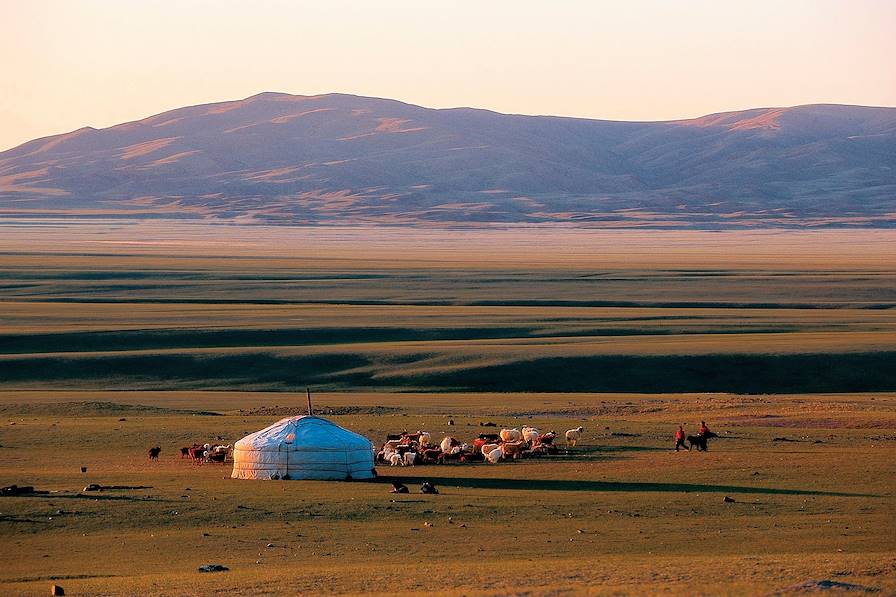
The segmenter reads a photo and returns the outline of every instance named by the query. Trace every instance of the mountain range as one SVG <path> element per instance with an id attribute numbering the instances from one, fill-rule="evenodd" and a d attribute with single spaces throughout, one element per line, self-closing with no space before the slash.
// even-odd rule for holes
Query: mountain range
<path id="1" fill-rule="evenodd" d="M 432 109 L 391 100 L 340 94 L 310 96 L 264 93 L 241 100 L 186 107 L 103 129 L 83 128 L 69 133 L 37 139 L 0 153 L 0 218 L 57 216 L 194 218 L 270 224 L 367 224 L 464 225 L 550 223 L 610 227 L 708 228 L 855 226 L 896 226 L 896 108 L 820 104 L 783 108 L 761 108 L 665 122 L 623 122 L 562 117 L 512 115 L 472 108 Z"/>

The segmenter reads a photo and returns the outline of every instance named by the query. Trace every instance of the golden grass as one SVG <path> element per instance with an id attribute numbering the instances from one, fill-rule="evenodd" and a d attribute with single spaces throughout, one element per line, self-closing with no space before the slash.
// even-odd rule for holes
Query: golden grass
<path id="1" fill-rule="evenodd" d="M 630 232 L 551 229 L 488 231 L 253 228 L 166 223 L 50 225 L 4 226 L 0 235 L 0 372 L 0 484 L 30 484 L 54 494 L 0 499 L 0 595 L 40 595 L 55 581 L 73 595 L 323 594 L 497 595 L 634 594 L 788 594 L 801 582 L 829 579 L 896 594 L 896 403 L 889 360 L 896 351 L 896 244 L 893 231 Z M 301 390 L 307 384 L 358 391 L 314 391 L 316 405 L 335 409 L 334 420 L 381 442 L 387 432 L 423 429 L 470 439 L 483 430 L 479 422 L 562 430 L 584 425 L 586 437 L 574 455 L 489 466 L 381 467 L 382 475 L 404 477 L 415 490 L 424 477 L 437 481 L 442 495 L 394 497 L 383 483 L 251 482 L 229 480 L 229 467 L 192 465 L 178 457 L 178 447 L 220 436 L 231 442 L 305 406 L 304 391 L 233 391 L 239 389 Z M 723 436 L 705 453 L 675 453 L 668 448 L 678 423 L 693 431 L 702 418 Z M 622 368 L 624 375 L 613 383 L 652 380 L 641 393 L 593 392 Z M 818 393 L 806 389 L 821 378 L 839 390 L 871 379 L 882 391 Z M 779 393 L 721 393 L 734 376 L 744 388 L 764 380 Z M 152 486 L 147 490 L 78 494 L 90 483 Z M 471 381 L 522 391 L 498 393 L 446 391 Z M 209 561 L 228 565 L 227 574 L 199 574 L 196 567 Z M 164 448 L 159 463 L 148 462 L 144 451 L 155 444 Z M 671 393 L 697 379 L 707 393 Z M 579 393 L 556 392 L 581 380 Z"/>
<path id="2" fill-rule="evenodd" d="M 896 395 L 775 396 L 550 394 L 540 395 L 323 394 L 315 396 L 318 406 L 393 407 L 381 414 L 335 415 L 333 419 L 380 442 L 387 432 L 421 428 L 468 438 L 480 432 L 480 420 L 561 430 L 583 424 L 587 438 L 573 456 L 502 464 L 380 469 L 382 474 L 408 478 L 409 485 L 431 477 L 443 489 L 440 496 L 393 496 L 384 483 L 231 481 L 228 466 L 193 466 L 176 455 L 177 446 L 222 434 L 229 442 L 278 418 L 246 414 L 261 407 L 301 410 L 302 394 L 187 392 L 3 392 L 0 397 L 4 427 L 0 483 L 28 484 L 59 492 L 39 497 L 3 498 L 0 537 L 6 550 L 0 581 L 8 594 L 42 594 L 53 581 L 75 594 L 122 594 L 205 595 L 214 593 L 277 594 L 308 591 L 338 593 L 505 594 L 526 590 L 533 594 L 768 593 L 811 580 L 832 579 L 879 589 L 885 594 L 896 590 L 896 546 L 891 529 L 896 503 L 893 451 Z M 681 422 L 691 431 L 703 416 L 722 436 L 706 454 L 670 452 L 670 432 Z M 68 408 L 73 400 L 219 411 L 224 417 L 110 410 L 103 415 Z M 76 495 L 87 482 L 148 486 L 152 489 Z M 839 429 L 818 426 L 817 419 L 869 423 L 874 427 Z M 232 571 L 218 575 L 200 575 L 195 567 L 210 562 L 226 564 Z M 143 450 L 158 443 L 164 449 L 159 463 L 148 463 Z M 40 415 L 19 404 L 45 404 Z M 725 494 L 737 500 L 723 505 Z"/>

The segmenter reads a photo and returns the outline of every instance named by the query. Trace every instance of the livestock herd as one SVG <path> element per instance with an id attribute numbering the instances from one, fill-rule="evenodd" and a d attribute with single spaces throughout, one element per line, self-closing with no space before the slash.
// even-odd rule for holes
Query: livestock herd
<path id="1" fill-rule="evenodd" d="M 232 445 L 200 444 L 193 444 L 192 446 L 180 448 L 181 458 L 185 458 L 189 457 L 194 464 L 211 463 L 211 462 L 224 464 L 232 450 Z"/>
<path id="2" fill-rule="evenodd" d="M 542 434 L 537 428 L 525 426 L 520 429 L 503 429 L 498 433 L 482 433 L 470 443 L 462 443 L 452 436 L 445 436 L 439 444 L 433 444 L 431 433 L 423 431 L 390 435 L 380 450 L 375 453 L 377 463 L 395 466 L 411 466 L 419 464 L 436 464 L 486 462 L 494 464 L 504 460 L 559 454 L 560 450 L 555 444 L 558 435 L 553 430 Z M 196 443 L 180 448 L 180 459 L 189 458 L 193 464 L 216 463 L 225 464 L 232 457 L 232 444 Z M 565 432 L 564 437 L 567 448 L 575 447 L 584 430 L 582 426 Z M 157 460 L 162 450 L 157 446 L 148 450 L 149 460 Z"/>
<path id="3" fill-rule="evenodd" d="M 516 459 L 533 456 L 555 455 L 561 452 L 555 444 L 558 435 L 552 430 L 542 434 L 537 428 L 525 426 L 520 429 L 503 429 L 498 433 L 482 433 L 470 443 L 462 443 L 452 436 L 446 436 L 437 444 L 433 444 L 431 433 L 423 431 L 390 435 L 376 456 L 376 462 L 393 466 L 408 466 L 433 464 L 487 462 L 495 464 L 503 460 Z M 565 432 L 566 448 L 575 447 L 584 430 L 582 426 Z"/>

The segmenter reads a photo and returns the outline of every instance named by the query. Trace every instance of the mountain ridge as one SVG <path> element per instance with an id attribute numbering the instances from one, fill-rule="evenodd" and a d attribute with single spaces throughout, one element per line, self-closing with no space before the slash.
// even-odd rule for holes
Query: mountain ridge
<path id="1" fill-rule="evenodd" d="M 543 115 L 506 114 L 475 108 L 427 108 L 394 100 L 343 94 L 303 96 L 265 91 L 244 99 L 182 107 L 100 129 L 85 127 L 66 133 L 32 140 L 0 153 L 0 217 L 62 215 L 213 218 L 251 222 L 315 224 L 339 223 L 410 224 L 567 223 L 613 227 L 892 226 L 896 218 L 896 108 L 822 104 L 722 112 L 692 119 L 661 121 L 617 121 Z"/>

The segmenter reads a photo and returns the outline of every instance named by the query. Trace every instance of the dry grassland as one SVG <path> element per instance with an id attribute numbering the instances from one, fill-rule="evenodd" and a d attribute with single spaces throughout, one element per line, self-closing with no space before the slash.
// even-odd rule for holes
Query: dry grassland
<path id="1" fill-rule="evenodd" d="M 81 225 L 18 222 L 0 226 L 0 484 L 32 485 L 51 494 L 0 498 L 0 594 L 41 595 L 55 582 L 74 595 L 172 595 L 333 593 L 506 595 L 627 594 L 797 594 L 819 589 L 822 579 L 896 595 L 896 233 L 886 231 L 640 232 L 559 229 L 470 231 L 269 228 L 163 223 L 88 222 Z M 303 408 L 305 386 L 313 386 L 317 405 L 337 422 L 380 442 L 388 432 L 422 429 L 472 439 L 485 421 L 550 429 L 586 428 L 584 443 L 568 455 L 491 465 L 380 468 L 381 480 L 371 483 L 231 481 L 229 468 L 181 461 L 177 447 L 222 436 L 228 443 Z M 678 423 L 693 431 L 702 418 L 721 435 L 707 453 L 674 453 L 670 437 Z M 428 478 L 443 490 L 438 496 L 388 494 L 388 478 L 403 477 L 413 489 Z M 87 483 L 144 486 L 148 489 L 84 493 Z M 199 574 L 196 567 L 213 561 L 230 567 L 227 573 Z M 148 462 L 145 451 L 156 444 L 163 448 L 160 462 Z"/>

